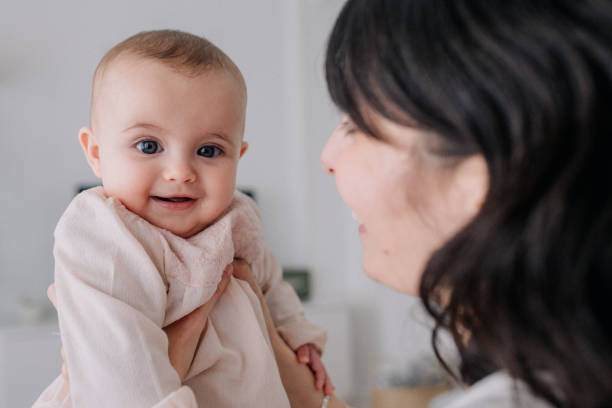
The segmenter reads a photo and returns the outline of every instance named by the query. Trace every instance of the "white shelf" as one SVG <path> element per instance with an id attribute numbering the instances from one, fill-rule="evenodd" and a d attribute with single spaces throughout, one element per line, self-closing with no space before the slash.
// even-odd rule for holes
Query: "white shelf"
<path id="1" fill-rule="evenodd" d="M 0 327 L 0 407 L 29 407 L 59 373 L 61 369 L 60 340 L 58 326 L 56 320 L 35 325 Z"/>
<path id="2" fill-rule="evenodd" d="M 60 349 L 61 345 L 57 321 L 50 321 L 36 325 L 0 327 L 0 407 L 29 407 L 40 394 L 61 371 Z M 337 390 L 336 394 L 342 398 L 348 398 L 352 393 L 352 352 L 348 309 L 340 305 L 315 305 L 306 302 L 304 305 L 306 316 L 312 321 L 328 330 L 328 340 L 323 358 L 324 363 Z"/>

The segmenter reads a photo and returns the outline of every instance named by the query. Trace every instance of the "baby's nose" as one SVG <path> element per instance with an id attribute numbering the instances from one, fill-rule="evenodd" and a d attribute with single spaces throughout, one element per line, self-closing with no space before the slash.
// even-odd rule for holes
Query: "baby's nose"
<path id="1" fill-rule="evenodd" d="M 176 162 L 167 167 L 164 172 L 164 178 L 168 181 L 173 182 L 190 183 L 196 181 L 197 175 L 195 171 L 192 166 L 187 163 L 181 162 Z"/>

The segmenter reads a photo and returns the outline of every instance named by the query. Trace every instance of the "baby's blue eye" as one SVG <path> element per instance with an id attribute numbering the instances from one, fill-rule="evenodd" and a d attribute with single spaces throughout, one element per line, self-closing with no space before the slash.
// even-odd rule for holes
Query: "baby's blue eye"
<path id="1" fill-rule="evenodd" d="M 136 146 L 142 153 L 147 154 L 154 154 L 159 152 L 162 150 L 158 143 L 154 141 L 149 140 L 145 140 L 145 141 L 138 142 Z"/>
<path id="2" fill-rule="evenodd" d="M 215 146 L 206 145 L 198 149 L 197 154 L 204 157 L 209 158 L 215 157 L 223 153 L 221 149 Z"/>

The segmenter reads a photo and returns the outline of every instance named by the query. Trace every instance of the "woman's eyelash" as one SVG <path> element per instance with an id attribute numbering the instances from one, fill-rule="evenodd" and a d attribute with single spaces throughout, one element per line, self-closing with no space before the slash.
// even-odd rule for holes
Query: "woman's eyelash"
<path id="1" fill-rule="evenodd" d="M 354 125 L 347 123 L 345 127 L 344 128 L 345 135 L 351 135 L 357 132 L 358 130 L 358 128 Z"/>
<path id="2" fill-rule="evenodd" d="M 355 133 L 358 129 L 358 127 L 353 123 L 347 120 L 346 120 L 341 123 L 341 126 L 344 130 L 345 134 L 349 135 Z"/>

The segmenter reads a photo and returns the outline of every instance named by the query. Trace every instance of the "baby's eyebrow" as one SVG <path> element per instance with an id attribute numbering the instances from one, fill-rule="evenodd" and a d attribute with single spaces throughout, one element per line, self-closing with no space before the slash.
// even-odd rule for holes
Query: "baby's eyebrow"
<path id="1" fill-rule="evenodd" d="M 221 139 L 227 142 L 232 143 L 234 142 L 234 138 L 230 136 L 223 132 L 207 132 L 206 134 L 207 138 L 216 138 Z"/>
<path id="2" fill-rule="evenodd" d="M 163 128 L 162 127 L 155 124 L 149 123 L 138 123 L 133 125 L 132 125 L 124 129 L 123 128 L 123 132 L 126 132 L 132 129 L 137 128 L 146 128 L 156 130 L 163 130 Z"/>

